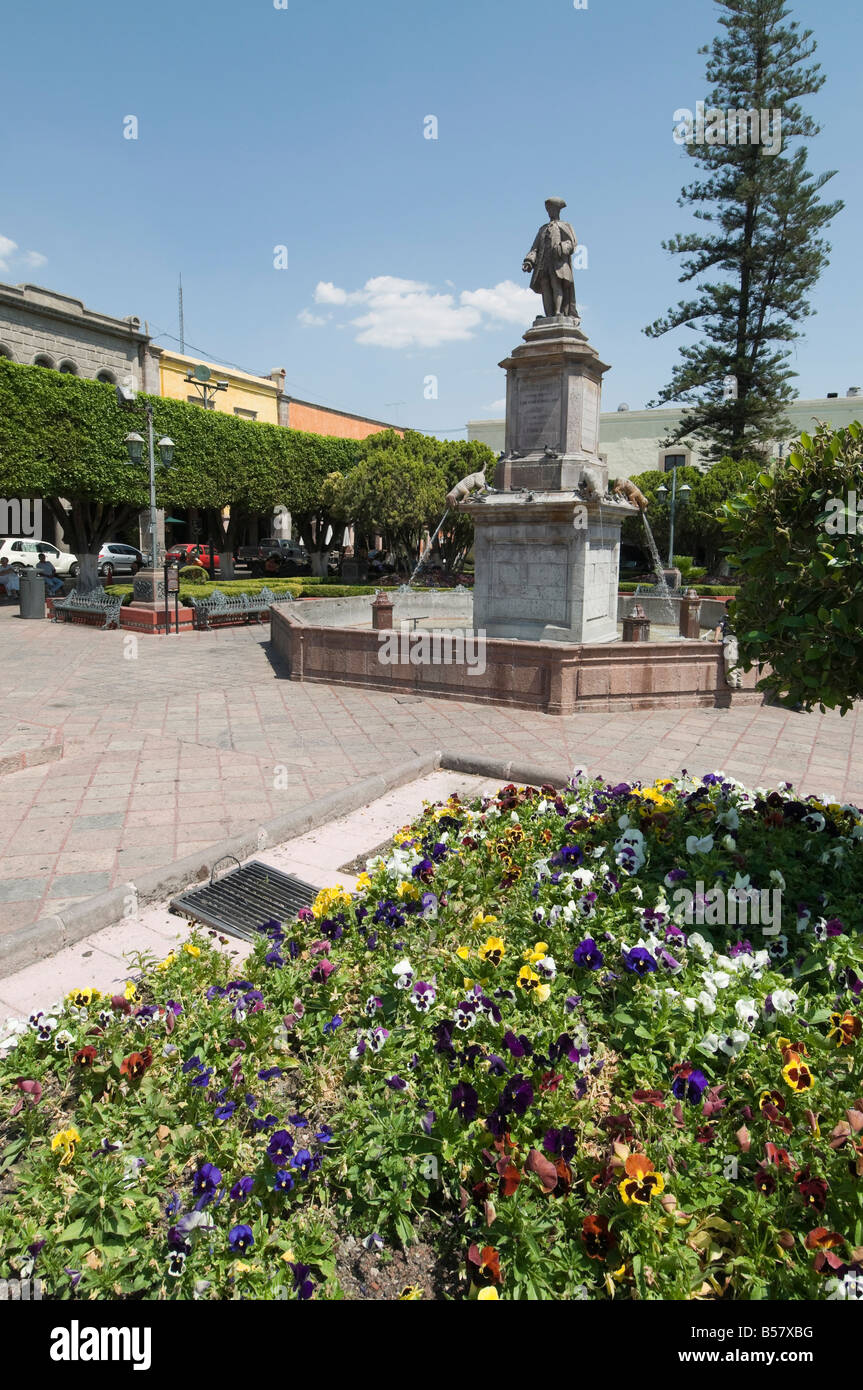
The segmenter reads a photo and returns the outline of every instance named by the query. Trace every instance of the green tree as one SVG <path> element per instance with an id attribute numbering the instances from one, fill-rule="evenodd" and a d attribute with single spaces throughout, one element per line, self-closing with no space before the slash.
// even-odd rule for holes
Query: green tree
<path id="1" fill-rule="evenodd" d="M 776 113 L 781 113 L 781 152 L 770 152 L 773 146 L 746 137 L 735 119 L 728 143 L 687 143 L 686 151 L 707 174 L 682 190 L 678 206 L 694 205 L 696 218 L 707 228 L 676 236 L 662 245 L 673 254 L 683 256 L 681 283 L 700 281 L 694 298 L 682 301 L 643 331 L 655 338 L 682 326 L 700 333 L 700 342 L 680 348 L 680 360 L 654 404 L 681 401 L 689 406 L 667 444 L 691 437 L 708 442 L 711 458 L 756 456 L 790 430 L 783 409 L 792 396 L 789 344 L 801 336 L 800 323 L 811 314 L 809 295 L 828 259 L 829 246 L 820 234 L 844 204 L 822 202 L 818 195 L 835 171 L 814 175 L 808 171 L 805 146 L 788 144 L 816 136 L 820 129 L 800 105 L 801 99 L 818 92 L 825 80 L 818 64 L 808 63 L 817 48 L 810 31 L 785 23 L 790 12 L 782 0 L 717 0 L 723 33 L 713 39 L 705 73 L 712 86 L 706 105 L 721 112 L 774 112 L 772 134 L 777 136 Z M 737 377 L 737 399 L 723 399 L 723 377 Z"/>
<path id="2" fill-rule="evenodd" d="M 814 438 L 804 433 L 787 460 L 759 473 L 746 493 L 724 507 L 726 532 L 744 581 L 742 591 L 730 609 L 744 669 L 760 663 L 770 668 L 759 681 L 759 688 L 773 693 L 779 703 L 810 710 L 816 705 L 848 711 L 863 695 L 863 429 L 856 423 L 835 432 L 826 424 L 820 424 Z"/>
<path id="3" fill-rule="evenodd" d="M 23 366 L 0 358 L 0 493 L 9 497 L 42 498 L 63 529 L 64 539 L 82 564 L 81 586 L 95 583 L 95 562 L 101 544 L 122 529 L 149 501 L 148 469 L 130 465 L 123 438 L 139 425 L 135 413 L 121 411 L 111 386 L 37 367 Z M 327 476 L 349 468 L 356 452 L 355 443 L 245 420 L 178 401 L 140 395 L 138 399 L 153 404 L 156 435 L 168 434 L 175 442 L 174 466 L 169 470 L 157 468 L 157 504 L 161 507 L 200 507 L 206 512 L 221 551 L 223 576 L 229 574 L 234 544 L 246 519 L 282 505 L 301 518 L 317 508 Z"/>
<path id="4" fill-rule="evenodd" d="M 495 457 L 488 447 L 475 442 L 441 441 L 409 429 L 402 438 L 392 430 L 370 436 L 362 443 L 360 461 L 345 480 L 344 508 L 359 533 L 368 542 L 375 533 L 382 534 L 386 547 L 393 552 L 398 566 L 410 574 L 419 558 L 420 548 L 427 535 L 435 531 L 447 512 L 446 493 L 463 477 L 493 463 Z M 473 540 L 473 526 L 468 518 L 453 512 L 447 517 L 437 542 L 450 573 L 459 568 Z"/>

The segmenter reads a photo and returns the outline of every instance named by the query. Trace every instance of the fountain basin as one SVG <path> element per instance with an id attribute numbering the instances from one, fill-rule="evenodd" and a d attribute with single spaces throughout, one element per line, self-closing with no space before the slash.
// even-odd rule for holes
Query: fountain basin
<path id="1" fill-rule="evenodd" d="M 759 671 L 744 673 L 740 690 L 726 686 L 722 642 L 685 640 L 669 629 L 666 640 L 639 643 L 616 641 L 590 644 L 483 637 L 473 631 L 472 595 L 444 591 L 394 594 L 393 633 L 372 631 L 370 598 L 319 600 L 271 609 L 271 640 L 290 679 L 373 689 L 393 695 L 408 695 L 504 705 L 563 715 L 584 711 L 763 703 L 763 695 L 754 689 Z M 620 617 L 632 603 L 632 596 L 621 596 Z"/>

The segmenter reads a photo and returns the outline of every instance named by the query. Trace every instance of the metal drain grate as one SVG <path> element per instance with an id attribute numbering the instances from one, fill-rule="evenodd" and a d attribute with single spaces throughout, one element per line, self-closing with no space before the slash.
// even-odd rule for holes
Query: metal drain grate
<path id="1" fill-rule="evenodd" d="M 311 905 L 320 890 L 316 887 L 255 860 L 241 865 L 217 879 L 215 875 L 220 860 L 213 868 L 209 884 L 186 891 L 171 900 L 172 909 L 216 929 L 244 940 L 254 940 L 261 925 L 272 918 L 283 923 L 293 920 L 299 908 Z"/>

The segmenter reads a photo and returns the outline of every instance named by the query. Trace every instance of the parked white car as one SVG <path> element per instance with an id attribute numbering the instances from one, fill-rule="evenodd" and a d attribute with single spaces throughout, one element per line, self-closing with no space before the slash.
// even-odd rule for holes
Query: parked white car
<path id="1" fill-rule="evenodd" d="M 58 576 L 78 577 L 80 567 L 76 555 L 61 551 L 54 545 L 46 541 L 7 537 L 0 539 L 0 558 L 5 558 L 19 573 L 27 568 L 34 568 L 37 564 L 40 551 L 53 564 Z"/>

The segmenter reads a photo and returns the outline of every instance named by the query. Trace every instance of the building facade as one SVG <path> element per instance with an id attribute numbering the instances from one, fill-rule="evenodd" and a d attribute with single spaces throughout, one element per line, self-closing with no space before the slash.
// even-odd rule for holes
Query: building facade
<path id="1" fill-rule="evenodd" d="M 621 405 L 617 411 L 600 414 L 600 453 L 608 466 L 610 478 L 630 477 L 652 470 L 666 471 L 677 466 L 709 467 L 703 446 L 696 441 L 666 447 L 661 443 L 678 427 L 685 407 L 633 410 Z M 836 429 L 845 427 L 856 420 L 863 422 L 863 393 L 855 387 L 849 388 L 844 398 L 834 393 L 822 398 L 793 400 L 785 410 L 792 427 L 786 439 L 776 441 L 776 454 L 782 456 L 787 453 L 792 441 L 805 431 L 811 431 L 819 419 Z M 505 423 L 503 419 L 468 421 L 468 439 L 486 443 L 498 454 L 504 449 Z"/>
<path id="2" fill-rule="evenodd" d="M 150 339 L 146 325 L 136 316 L 117 318 L 87 308 L 82 301 L 39 286 L 28 284 L 16 285 L 0 284 L 0 355 L 22 364 L 41 366 L 112 384 L 122 384 L 145 390 L 156 389 L 152 376 L 148 351 Z"/>
<path id="3" fill-rule="evenodd" d="M 163 397 L 201 406 L 262 423 L 279 424 L 279 399 L 283 378 L 280 370 L 266 376 L 258 376 L 195 356 L 177 352 L 152 345 L 149 350 L 155 384 L 155 393 Z M 195 368 L 206 368 L 210 373 L 209 382 L 205 383 L 195 377 Z"/>

